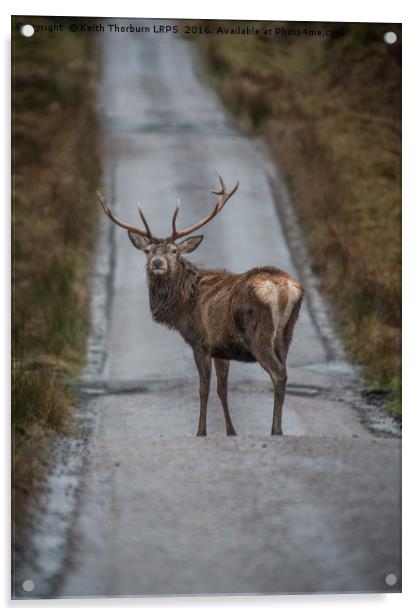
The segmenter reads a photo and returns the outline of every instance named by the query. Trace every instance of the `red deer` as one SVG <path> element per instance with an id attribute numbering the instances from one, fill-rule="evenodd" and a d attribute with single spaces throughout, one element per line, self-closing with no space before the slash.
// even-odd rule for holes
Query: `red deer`
<path id="1" fill-rule="evenodd" d="M 286 359 L 304 292 L 299 282 L 285 272 L 274 267 L 256 267 L 244 273 L 236 274 L 221 270 L 202 269 L 181 256 L 195 250 L 201 243 L 203 235 L 193 236 L 177 242 L 205 225 L 219 213 L 238 188 L 239 181 L 229 193 L 219 174 L 220 191 L 210 190 L 219 197 L 211 213 L 195 224 L 180 231 L 175 227 L 180 205 L 179 199 L 172 220 L 172 234 L 165 239 L 153 236 L 141 208 L 139 212 L 144 228 L 129 225 L 116 218 L 103 197 L 98 193 L 99 202 L 107 216 L 116 224 L 128 230 L 129 237 L 134 246 L 146 254 L 150 309 L 153 320 L 177 331 L 192 348 L 200 380 L 200 412 L 197 436 L 205 436 L 207 404 L 210 386 L 211 364 L 213 359 L 217 378 L 217 392 L 223 408 L 227 435 L 236 435 L 230 416 L 227 399 L 227 386 L 230 360 L 259 363 L 271 378 L 274 390 L 274 406 L 271 435 L 282 434 L 282 411 L 287 377 Z"/>

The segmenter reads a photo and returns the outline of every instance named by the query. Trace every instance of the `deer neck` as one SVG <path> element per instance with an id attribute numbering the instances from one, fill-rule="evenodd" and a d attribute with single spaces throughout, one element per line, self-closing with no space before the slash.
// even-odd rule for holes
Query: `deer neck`
<path id="1" fill-rule="evenodd" d="M 166 325 L 170 328 L 177 328 L 186 312 L 191 310 L 196 300 L 195 290 L 199 277 L 200 270 L 190 262 L 183 259 L 179 259 L 178 265 L 174 274 L 165 276 L 148 276 L 150 309 L 154 320 L 158 322 Z"/>

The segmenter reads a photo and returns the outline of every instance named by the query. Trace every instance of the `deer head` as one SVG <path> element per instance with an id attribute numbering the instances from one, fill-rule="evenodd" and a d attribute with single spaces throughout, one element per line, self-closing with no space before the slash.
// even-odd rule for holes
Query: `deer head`
<path id="1" fill-rule="evenodd" d="M 220 191 L 210 190 L 210 192 L 220 196 L 210 214 L 196 223 L 179 231 L 176 227 L 176 222 L 180 207 L 180 200 L 178 199 L 172 221 L 172 234 L 166 238 L 158 238 L 154 236 L 140 207 L 138 207 L 139 213 L 144 226 L 143 228 L 124 223 L 115 216 L 108 205 L 107 200 L 98 193 L 98 200 L 106 215 L 115 223 L 128 231 L 129 238 L 135 247 L 145 253 L 147 260 L 147 271 L 150 276 L 161 276 L 175 273 L 179 258 L 182 254 L 191 253 L 199 246 L 204 236 L 200 235 L 187 238 L 180 242 L 176 241 L 203 227 L 219 213 L 230 198 L 238 190 L 239 180 L 229 193 L 221 176 L 217 173 L 220 183 Z"/>

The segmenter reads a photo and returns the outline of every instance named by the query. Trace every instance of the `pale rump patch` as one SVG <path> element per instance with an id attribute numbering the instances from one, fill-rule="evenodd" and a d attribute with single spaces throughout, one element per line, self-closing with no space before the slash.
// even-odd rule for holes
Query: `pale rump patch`
<path id="1" fill-rule="evenodd" d="M 252 283 L 258 297 L 265 303 L 270 303 L 273 296 L 276 295 L 277 287 L 277 283 L 271 280 L 256 280 Z"/>
<path id="2" fill-rule="evenodd" d="M 288 321 L 291 314 L 292 310 L 297 302 L 301 296 L 301 292 L 300 288 L 296 286 L 296 285 L 289 281 L 286 286 L 287 292 L 287 302 L 282 312 L 282 319 L 284 327 Z"/>
<path id="3" fill-rule="evenodd" d="M 302 292 L 300 287 L 291 282 L 288 282 L 287 285 L 290 297 L 293 303 L 295 304 L 301 296 Z"/>
<path id="4" fill-rule="evenodd" d="M 269 279 L 261 280 L 256 279 L 252 285 L 259 299 L 264 303 L 270 306 L 271 310 L 274 327 L 274 337 L 279 327 L 283 328 L 287 324 L 293 308 L 295 304 L 301 296 L 301 291 L 299 287 L 291 281 L 284 282 L 284 280 Z"/>

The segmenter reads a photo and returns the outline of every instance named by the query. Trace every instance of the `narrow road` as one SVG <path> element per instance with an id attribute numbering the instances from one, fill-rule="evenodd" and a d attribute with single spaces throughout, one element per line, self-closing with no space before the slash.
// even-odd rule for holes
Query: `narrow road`
<path id="1" fill-rule="evenodd" d="M 149 312 L 143 255 L 132 247 L 125 232 L 103 219 L 104 238 L 99 256 L 111 255 L 111 271 L 108 277 L 109 311 L 104 339 L 106 361 L 90 371 L 86 405 L 92 424 L 77 494 L 76 510 L 66 536 L 64 565 L 55 574 L 53 592 L 56 596 L 236 593 L 275 593 L 361 591 L 389 592 L 401 589 L 400 534 L 400 440 L 371 433 L 348 401 L 356 380 L 351 367 L 329 349 L 310 304 L 310 289 L 299 320 L 289 358 L 289 383 L 284 412 L 284 437 L 270 437 L 273 397 L 269 378 L 258 365 L 233 363 L 230 380 L 230 408 L 238 437 L 225 437 L 223 414 L 215 392 L 211 393 L 208 412 L 208 438 L 195 438 L 198 418 L 198 379 L 191 352 L 179 335 L 153 323 Z M 215 168 L 221 172 L 229 186 L 240 176 L 240 190 L 206 230 L 204 241 L 191 260 L 209 267 L 224 267 L 238 273 L 256 265 L 276 265 L 299 278 L 280 221 L 267 170 L 269 163 L 257 143 L 239 131 L 214 94 L 199 77 L 193 44 L 174 36 L 103 34 L 100 101 L 104 132 L 105 191 L 121 219 L 137 222 L 136 201 L 140 200 L 155 235 L 167 236 L 177 196 L 181 198 L 180 226 L 205 215 L 214 202 L 207 189 L 217 187 Z M 384 580 L 390 572 L 397 577 L 397 584 L 389 587 Z"/>

